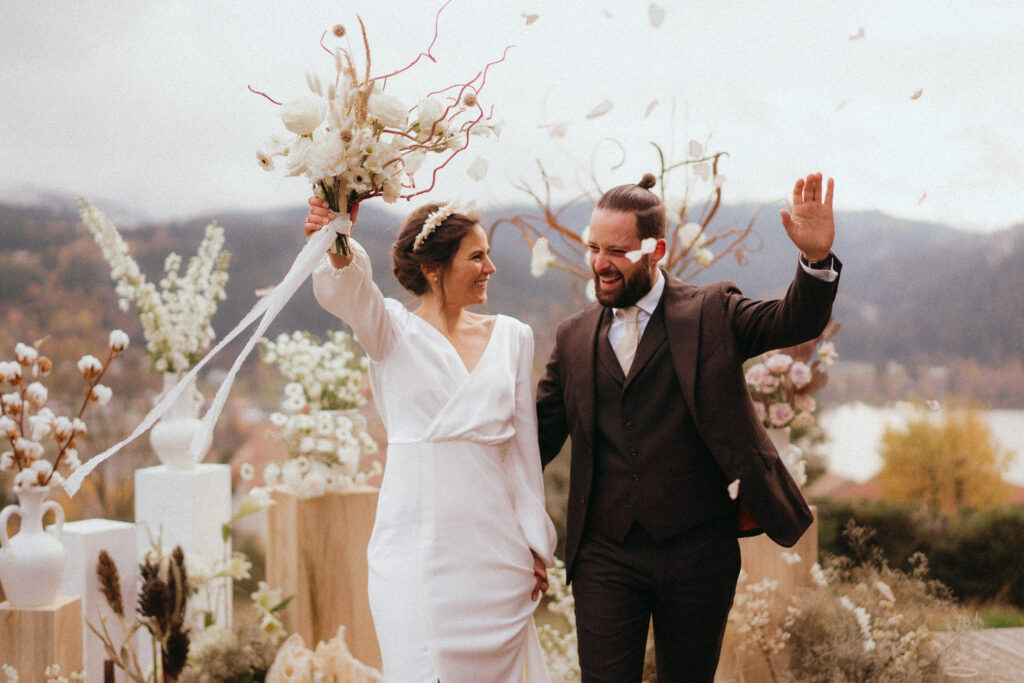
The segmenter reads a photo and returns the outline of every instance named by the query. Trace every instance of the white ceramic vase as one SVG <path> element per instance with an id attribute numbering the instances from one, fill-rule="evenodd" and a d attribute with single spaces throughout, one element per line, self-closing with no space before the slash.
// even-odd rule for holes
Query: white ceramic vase
<path id="1" fill-rule="evenodd" d="M 6 597 L 14 608 L 30 608 L 41 607 L 53 603 L 59 591 L 65 562 L 65 550 L 61 540 L 64 512 L 57 502 L 44 500 L 50 491 L 45 488 L 34 488 L 16 493 L 20 503 L 6 506 L 0 514 L 0 578 Z M 20 516 L 21 527 L 18 533 L 9 539 L 7 529 L 8 520 L 14 515 Z M 52 509 L 56 521 L 47 530 L 43 529 L 43 516 Z"/>
<path id="2" fill-rule="evenodd" d="M 189 447 L 193 437 L 201 427 L 200 413 L 204 399 L 202 395 L 196 388 L 194 377 L 174 402 L 150 430 L 150 444 L 162 464 L 172 468 L 185 469 L 194 467 L 197 461 L 189 456 Z M 180 375 L 173 373 L 168 373 L 163 376 L 164 385 L 161 397 L 180 381 Z M 198 460 L 202 460 L 206 453 L 204 452 Z"/>

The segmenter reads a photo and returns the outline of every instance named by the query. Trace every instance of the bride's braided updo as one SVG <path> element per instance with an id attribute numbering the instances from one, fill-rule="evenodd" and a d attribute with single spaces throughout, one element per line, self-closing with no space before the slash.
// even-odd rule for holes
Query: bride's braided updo
<path id="1" fill-rule="evenodd" d="M 405 289 L 420 297 L 429 291 L 429 285 L 421 267 L 425 265 L 439 265 L 442 273 L 448 268 L 463 238 L 480 220 L 475 215 L 459 212 L 449 213 L 424 235 L 424 227 L 432 217 L 438 218 L 440 212 L 450 205 L 442 203 L 431 203 L 416 209 L 406 220 L 392 248 L 393 272 L 397 280 Z"/>

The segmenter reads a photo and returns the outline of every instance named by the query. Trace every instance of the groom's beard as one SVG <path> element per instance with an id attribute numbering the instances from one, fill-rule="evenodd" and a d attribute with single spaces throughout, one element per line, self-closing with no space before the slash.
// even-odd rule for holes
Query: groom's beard
<path id="1" fill-rule="evenodd" d="M 598 302 L 607 307 L 618 308 L 625 308 L 633 305 L 652 289 L 654 281 L 654 277 L 649 267 L 649 255 L 643 255 L 643 267 L 638 269 L 628 276 L 613 268 L 612 271 L 622 276 L 622 287 L 615 293 L 605 291 L 601 289 L 598 273 L 594 272 L 595 295 Z"/>

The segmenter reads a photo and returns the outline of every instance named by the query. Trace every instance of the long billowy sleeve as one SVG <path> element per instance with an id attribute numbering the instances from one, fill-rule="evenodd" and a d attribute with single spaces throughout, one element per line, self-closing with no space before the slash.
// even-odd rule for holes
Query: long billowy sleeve
<path id="1" fill-rule="evenodd" d="M 517 518 L 531 549 L 549 566 L 553 565 L 553 555 L 556 542 L 556 530 L 545 508 L 543 477 L 537 437 L 537 426 L 532 373 L 534 343 L 532 330 L 524 323 L 519 333 L 518 355 L 516 368 L 514 434 L 506 463 Z"/>
<path id="2" fill-rule="evenodd" d="M 395 343 L 396 333 L 386 306 L 386 301 L 377 285 L 373 282 L 371 266 L 367 252 L 353 239 L 349 239 L 353 249 L 353 261 L 347 266 L 340 269 L 335 268 L 326 254 L 312 276 L 314 296 L 323 308 L 350 325 L 360 344 L 373 361 L 382 361 Z"/>

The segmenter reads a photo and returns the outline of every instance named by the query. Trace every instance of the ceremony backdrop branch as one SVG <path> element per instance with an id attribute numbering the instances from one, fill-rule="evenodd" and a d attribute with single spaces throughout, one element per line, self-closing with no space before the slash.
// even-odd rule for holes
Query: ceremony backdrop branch
<path id="1" fill-rule="evenodd" d="M 686 159 L 671 161 L 659 143 L 650 142 L 657 155 L 656 189 L 665 205 L 669 224 L 666 237 L 668 242 L 666 254 L 660 265 L 670 274 L 685 280 L 690 280 L 729 254 L 741 265 L 749 263 L 748 254 L 759 251 L 763 242 L 753 226 L 763 206 L 744 225 L 730 226 L 716 223 L 715 219 L 721 204 L 724 177 L 720 172 L 720 165 L 727 152 L 709 150 L 705 144 L 692 140 L 688 143 Z M 577 286 L 583 286 L 587 298 L 593 300 L 593 276 L 586 258 L 587 231 L 585 226 L 569 225 L 563 216 L 569 208 L 580 202 L 596 203 L 606 188 L 599 178 L 598 151 L 609 144 L 618 150 L 618 158 L 607 170 L 613 174 L 626 163 L 626 150 L 617 140 L 607 138 L 594 145 L 585 181 L 579 182 L 581 190 L 576 196 L 556 207 L 551 192 L 560 183 L 539 160 L 540 188 L 521 177 L 513 185 L 532 199 L 538 210 L 500 219 L 492 225 L 491 232 L 510 227 L 518 229 L 532 252 L 531 273 L 540 278 L 551 268 L 562 269 L 575 277 Z M 690 195 L 697 182 L 712 186 L 702 202 L 691 203 Z M 669 190 L 683 172 L 684 194 L 678 195 Z M 565 132 L 560 124 L 549 126 L 552 137 L 558 137 Z M 594 118 L 605 112 L 600 108 L 586 118 Z M 620 178 L 615 184 L 639 180 Z"/>
<path id="2" fill-rule="evenodd" d="M 429 91 L 415 107 L 408 108 L 396 97 L 384 91 L 388 80 L 409 72 L 423 58 L 436 61 L 431 52 L 438 37 L 439 18 L 447 2 L 437 12 L 431 45 L 402 69 L 379 76 L 371 76 L 371 53 L 362 19 L 357 17 L 363 42 L 365 64 L 359 70 L 357 58 L 346 47 L 330 48 L 325 41 L 329 32 L 322 34 L 320 44 L 331 57 L 334 73 L 326 82 L 314 73 L 307 73 L 307 84 L 312 94 L 282 104 L 250 86 L 251 91 L 280 106 L 281 121 L 293 137 L 274 136 L 257 155 L 258 164 L 267 171 L 275 169 L 275 157 L 283 160 L 287 176 L 305 176 L 339 216 L 308 240 L 282 281 L 257 302 L 236 327 L 188 371 L 177 385 L 168 390 L 128 437 L 85 463 L 64 482 L 67 493 L 74 496 L 87 473 L 149 429 L 187 388 L 189 384 L 220 350 L 256 321 L 257 326 L 222 383 L 189 447 L 189 454 L 197 463 L 210 445 L 213 430 L 240 367 L 299 286 L 309 277 L 329 249 L 341 254 L 348 251 L 347 236 L 351 229 L 350 215 L 361 201 L 380 196 L 387 204 L 424 194 L 434 187 L 439 172 L 468 147 L 473 136 L 499 135 L 501 126 L 479 100 L 490 68 L 504 60 L 511 46 L 505 47 L 500 57 L 485 65 L 470 80 Z M 430 183 L 418 188 L 413 178 L 429 157 L 441 159 L 430 171 Z M 330 31 L 339 40 L 348 32 L 339 24 Z"/>

